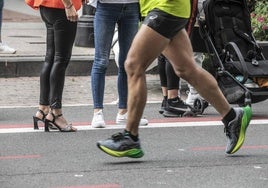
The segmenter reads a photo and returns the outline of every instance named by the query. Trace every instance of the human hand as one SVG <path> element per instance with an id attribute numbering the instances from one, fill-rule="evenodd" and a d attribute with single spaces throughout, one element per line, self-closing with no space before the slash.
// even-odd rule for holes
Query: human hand
<path id="1" fill-rule="evenodd" d="M 72 6 L 68 8 L 69 7 L 65 8 L 66 16 L 69 21 L 74 22 L 78 21 L 78 14 L 74 6 L 72 4 Z"/>

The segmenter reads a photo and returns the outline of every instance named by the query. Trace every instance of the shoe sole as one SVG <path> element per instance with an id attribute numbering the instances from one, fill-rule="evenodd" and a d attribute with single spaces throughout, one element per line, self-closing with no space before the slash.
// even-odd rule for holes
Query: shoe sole
<path id="1" fill-rule="evenodd" d="M 174 112 L 175 113 L 180 113 L 178 114 L 183 113 L 189 110 L 189 108 L 179 108 L 171 107 L 166 108 L 170 111 Z"/>
<path id="2" fill-rule="evenodd" d="M 163 114 L 164 112 L 165 111 L 161 109 L 160 111 L 159 109 L 159 114 Z"/>
<path id="3" fill-rule="evenodd" d="M 172 113 L 173 112 L 164 111 L 163 114 L 164 117 L 169 117 L 174 118 L 182 116 L 183 115 Z"/>
<path id="4" fill-rule="evenodd" d="M 116 124 L 119 125 L 126 125 L 126 120 L 121 120 L 123 121 L 116 121 Z M 149 124 L 147 123 L 142 123 L 144 124 L 140 123 L 138 124 L 141 126 L 147 126 Z"/>
<path id="5" fill-rule="evenodd" d="M 187 112 L 187 110 L 182 110 L 175 109 L 168 107 L 170 108 L 165 109 L 163 115 L 166 117 L 179 117 L 183 116 L 184 113 Z M 189 111 L 190 111 L 189 109 L 188 112 Z"/>
<path id="6" fill-rule="evenodd" d="M 126 120 L 121 120 L 123 121 L 116 121 L 116 124 L 119 125 L 126 125 Z"/>
<path id="7" fill-rule="evenodd" d="M 92 125 L 93 128 L 105 128 L 105 125 Z"/>
<path id="8" fill-rule="evenodd" d="M 139 158 L 143 157 L 144 153 L 141 149 L 138 149 L 134 148 L 129 150 L 123 151 L 115 151 L 108 148 L 99 144 L 98 142 L 97 144 L 98 148 L 105 152 L 106 153 L 112 156 L 117 157 L 124 157 L 135 158 Z"/>
<path id="9" fill-rule="evenodd" d="M 239 137 L 236 145 L 232 151 L 229 153 L 232 154 L 239 150 L 243 144 L 244 143 L 246 131 L 251 119 L 252 113 L 251 108 L 248 106 L 247 105 L 244 109 L 244 113 L 242 119 L 240 130 Z"/>

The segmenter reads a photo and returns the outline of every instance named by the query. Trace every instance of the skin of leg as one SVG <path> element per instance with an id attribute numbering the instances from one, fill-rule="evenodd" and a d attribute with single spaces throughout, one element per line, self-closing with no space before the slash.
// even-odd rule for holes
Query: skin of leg
<path id="1" fill-rule="evenodd" d="M 178 97 L 179 96 L 179 92 L 178 89 L 170 89 L 172 90 L 168 90 L 168 99 L 172 99 Z"/>
<path id="2" fill-rule="evenodd" d="M 39 105 L 39 110 L 43 111 L 45 114 L 49 114 L 48 113 L 50 109 L 49 106 L 43 105 Z M 35 116 L 39 118 L 39 119 L 43 118 L 43 114 L 42 114 L 38 111 L 37 111 Z"/>
<path id="3" fill-rule="evenodd" d="M 64 128 L 67 124 L 68 126 L 68 123 L 66 119 L 62 116 L 58 117 L 56 117 L 55 122 L 59 127 Z M 56 116 L 62 114 L 62 109 L 51 109 L 51 111 L 50 112 L 54 114 Z M 46 119 L 51 120 L 53 119 L 53 117 L 49 112 L 48 115 L 47 114 Z M 73 130 L 78 130 L 74 127 L 72 127 Z"/>
<path id="4" fill-rule="evenodd" d="M 127 109 L 118 109 L 118 113 L 122 115 L 126 113 L 127 113 Z"/>
<path id="5" fill-rule="evenodd" d="M 162 91 L 162 95 L 165 97 L 166 96 L 167 97 L 168 96 L 168 92 L 167 87 L 161 87 Z"/>
<path id="6" fill-rule="evenodd" d="M 101 110 L 103 109 L 96 108 L 95 110 L 94 108 L 94 113 L 96 113 Z"/>
<path id="7" fill-rule="evenodd" d="M 139 122 L 144 110 L 147 98 L 146 76 L 145 72 L 148 66 L 152 63 L 155 58 L 157 58 L 164 49 L 170 40 L 162 36 L 156 32 L 146 25 L 142 25 L 134 39 L 128 54 L 125 64 L 126 71 L 128 76 L 128 117 L 127 121 L 126 130 L 132 132 L 130 133 L 134 135 L 138 135 L 138 130 Z M 154 46 L 154 48 L 151 47 Z"/>
<path id="8" fill-rule="evenodd" d="M 160 87 L 162 88 L 162 92 L 163 96 L 167 96 L 168 99 L 176 98 L 178 95 L 178 89 L 174 89 L 168 90 L 167 87 Z"/>
<path id="9" fill-rule="evenodd" d="M 231 107 L 220 90 L 214 77 L 205 70 L 196 65 L 195 60 L 194 62 L 193 52 L 190 41 L 185 29 L 183 29 L 174 37 L 165 49 L 163 54 L 169 59 L 173 66 L 175 71 L 178 76 L 184 79 L 196 89 L 200 95 L 212 105 L 221 115 L 223 117 L 228 113 Z M 202 80 L 202 83 L 199 81 Z"/>

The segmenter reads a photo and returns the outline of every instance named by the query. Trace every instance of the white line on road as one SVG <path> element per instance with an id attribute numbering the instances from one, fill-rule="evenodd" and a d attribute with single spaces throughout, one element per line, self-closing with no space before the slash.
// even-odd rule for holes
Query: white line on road
<path id="1" fill-rule="evenodd" d="M 217 126 L 222 125 L 222 122 L 218 121 L 205 121 L 203 122 L 179 122 L 151 123 L 150 122 L 148 126 L 142 126 L 139 128 L 161 128 L 180 127 L 190 127 L 209 126 Z M 0 129 L 0 133 L 23 133 L 40 132 L 44 132 L 44 129 L 42 128 L 38 129 L 40 130 L 35 130 L 32 128 L 3 128 L 5 129 Z M 123 125 L 107 125 L 106 128 L 93 128 L 88 125 L 84 125 L 78 126 L 80 125 L 76 126 L 75 127 L 79 130 L 77 131 L 92 130 L 98 130 L 117 129 L 122 129 L 126 127 Z M 250 124 L 251 126 L 253 125 L 257 125 L 268 124 L 268 120 L 252 120 Z"/>

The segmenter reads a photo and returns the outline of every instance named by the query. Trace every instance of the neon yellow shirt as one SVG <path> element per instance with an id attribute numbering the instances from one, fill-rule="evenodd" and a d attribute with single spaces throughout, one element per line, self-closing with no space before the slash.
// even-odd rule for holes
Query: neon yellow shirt
<path id="1" fill-rule="evenodd" d="M 190 0 L 140 0 L 140 6 L 141 16 L 144 17 L 148 14 L 149 11 L 155 8 L 157 8 L 165 12 L 178 17 L 185 18 L 189 18 L 190 16 Z"/>

